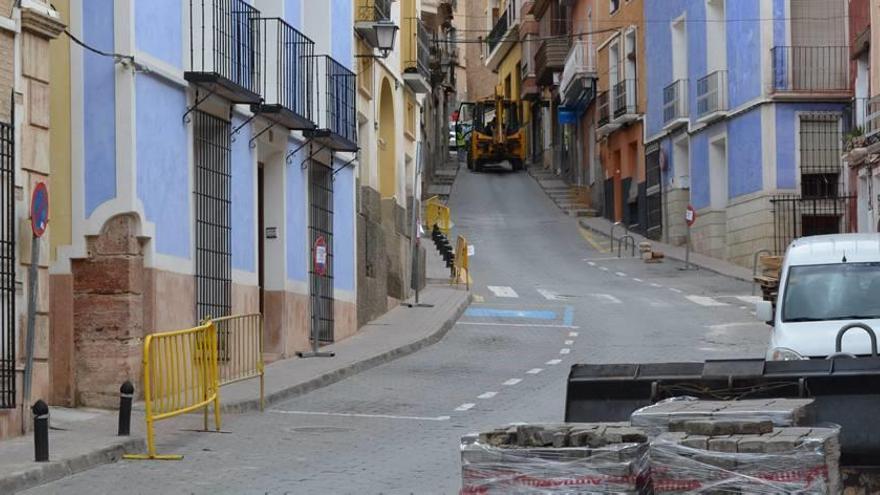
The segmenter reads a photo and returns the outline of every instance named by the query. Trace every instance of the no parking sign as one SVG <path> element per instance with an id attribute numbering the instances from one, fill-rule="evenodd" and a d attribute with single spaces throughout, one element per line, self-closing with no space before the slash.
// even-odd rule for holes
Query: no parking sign
<path id="1" fill-rule="evenodd" d="M 45 232 L 48 223 L 49 207 L 49 201 L 48 192 L 45 183 L 39 182 L 32 193 L 30 218 L 32 230 L 35 237 L 41 237 Z"/>

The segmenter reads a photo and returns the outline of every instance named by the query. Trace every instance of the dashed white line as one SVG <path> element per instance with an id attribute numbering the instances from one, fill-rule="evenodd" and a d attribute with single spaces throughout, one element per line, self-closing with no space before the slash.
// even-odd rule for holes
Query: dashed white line
<path id="1" fill-rule="evenodd" d="M 724 306 L 728 306 L 728 304 L 718 301 L 710 297 L 693 295 L 686 295 L 686 299 L 696 304 L 703 306 L 713 307 Z"/>
<path id="2" fill-rule="evenodd" d="M 521 382 L 523 380 L 515 377 L 504 382 L 503 383 L 502 385 L 509 386 L 513 386 Z"/>
<path id="3" fill-rule="evenodd" d="M 661 288 L 662 286 L 661 284 L 657 283 L 651 283 L 650 285 L 653 287 L 657 288 Z"/>
<path id="4" fill-rule="evenodd" d="M 466 411 L 474 407 L 476 405 L 473 403 L 465 403 L 454 409 L 457 411 L 461 412 Z"/>
<path id="5" fill-rule="evenodd" d="M 749 304 L 754 304 L 763 300 L 763 298 L 759 296 L 752 296 L 748 295 L 746 296 L 736 296 L 736 299 L 738 299 L 743 302 Z"/>
<path id="6" fill-rule="evenodd" d="M 482 394 L 477 397 L 480 399 L 488 399 L 493 398 L 496 394 L 497 396 L 497 392 L 493 391 L 489 391 Z"/>
<path id="7" fill-rule="evenodd" d="M 560 359 L 552 359 L 545 363 L 547 365 L 557 365 L 561 363 L 563 361 Z"/>
<path id="8" fill-rule="evenodd" d="M 589 266 L 594 266 L 592 267 L 596 266 L 596 263 L 591 261 L 589 261 L 587 262 Z"/>
<path id="9" fill-rule="evenodd" d="M 639 283 L 643 282 L 643 280 L 639 278 L 633 278 L 632 280 L 636 282 L 641 282 Z"/>
<path id="10" fill-rule="evenodd" d="M 560 354 L 565 355 L 570 353 L 571 351 L 571 349 L 569 348 L 563 348 L 560 350 Z"/>
<path id="11" fill-rule="evenodd" d="M 489 286 L 487 287 L 496 297 L 511 298 L 518 298 L 519 296 L 512 287 L 506 286 Z"/>
<path id="12" fill-rule="evenodd" d="M 600 270 L 608 272 L 609 270 L 608 268 L 603 266 L 604 267 L 599 267 Z"/>
<path id="13" fill-rule="evenodd" d="M 544 370 L 541 368 L 534 368 L 529 370 L 525 373 L 535 375 L 540 373 Z"/>
<path id="14" fill-rule="evenodd" d="M 593 297 L 598 298 L 613 304 L 622 304 L 621 300 L 611 295 L 607 294 L 589 294 Z"/>
<path id="15" fill-rule="evenodd" d="M 575 337 L 579 336 L 579 333 L 577 332 L 569 332 L 569 337 Z"/>
<path id="16" fill-rule="evenodd" d="M 565 340 L 564 343 L 564 345 L 573 345 L 574 343 L 574 341 L 572 340 Z"/>
<path id="17" fill-rule="evenodd" d="M 379 418 L 380 419 L 399 419 L 408 420 L 431 421 L 446 421 L 450 419 L 450 416 L 425 417 L 376 414 L 341 413 L 327 412 L 301 411 L 281 410 L 269 410 L 274 413 L 282 414 L 297 415 L 333 416 L 344 417 Z"/>
<path id="18" fill-rule="evenodd" d="M 682 293 L 683 291 L 679 289 L 670 287 L 669 290 L 676 293 Z"/>
<path id="19" fill-rule="evenodd" d="M 536 289 L 545 299 L 550 300 L 557 300 L 561 299 L 558 294 L 552 291 L 546 289 L 542 289 L 538 288 L 540 289 Z"/>
<path id="20" fill-rule="evenodd" d="M 615 272 L 615 276 L 616 275 L 620 277 L 627 277 L 627 274 L 623 272 Z"/>

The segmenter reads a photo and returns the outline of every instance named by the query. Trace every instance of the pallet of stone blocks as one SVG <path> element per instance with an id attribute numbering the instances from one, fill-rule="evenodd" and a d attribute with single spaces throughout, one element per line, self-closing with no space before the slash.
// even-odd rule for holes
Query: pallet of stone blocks
<path id="1" fill-rule="evenodd" d="M 651 441 L 649 463 L 654 492 L 658 494 L 840 494 L 839 456 L 839 430 L 835 428 L 773 427 L 766 421 L 763 426 L 748 433 L 726 434 L 695 434 L 684 431 L 663 433 Z"/>
<path id="2" fill-rule="evenodd" d="M 779 398 L 719 401 L 705 400 L 698 400 L 691 397 L 674 397 L 637 410 L 631 416 L 631 425 L 644 428 L 651 434 L 655 435 L 666 431 L 680 429 L 675 427 L 683 423 L 697 421 L 746 421 L 753 422 L 767 420 L 775 427 L 796 426 L 805 426 L 813 424 L 815 415 L 813 399 L 793 399 Z"/>
<path id="3" fill-rule="evenodd" d="M 516 425 L 463 437 L 461 442 L 462 486 L 461 494 L 515 494 L 519 495 L 558 494 L 578 495 L 607 494 L 649 494 L 649 482 L 646 469 L 647 435 L 643 430 L 622 424 L 591 424 L 569 423 L 557 425 Z"/>

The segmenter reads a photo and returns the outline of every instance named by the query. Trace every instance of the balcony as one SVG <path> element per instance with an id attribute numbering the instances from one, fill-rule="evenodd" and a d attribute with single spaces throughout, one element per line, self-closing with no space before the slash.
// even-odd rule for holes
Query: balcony
<path id="1" fill-rule="evenodd" d="M 376 23 L 391 23 L 391 0 L 359 0 L 356 12 L 355 26 L 355 30 L 362 39 L 372 48 L 379 48 L 378 40 L 375 27 Z"/>
<path id="2" fill-rule="evenodd" d="M 190 0 L 189 8 L 190 26 L 190 70 L 183 73 L 186 80 L 226 99 L 233 103 L 252 104 L 259 103 L 261 86 L 260 73 L 261 57 L 260 50 L 262 43 L 258 11 L 243 0 Z"/>
<path id="3" fill-rule="evenodd" d="M 616 123 L 623 125 L 636 120 L 639 116 L 637 112 L 637 87 L 635 79 L 625 79 L 615 84 L 613 88 L 614 104 L 614 118 Z"/>
<path id="4" fill-rule="evenodd" d="M 568 55 L 569 49 L 569 40 L 566 38 L 550 38 L 543 41 L 538 48 L 535 57 L 535 67 L 537 83 L 542 86 L 551 86 L 554 82 L 554 73 L 563 72 L 565 65 L 565 61 Z"/>
<path id="5" fill-rule="evenodd" d="M 596 99 L 597 105 L 598 117 L 597 121 L 598 125 L 597 134 L 601 137 L 606 135 L 619 127 L 611 119 L 611 95 L 609 91 L 603 91 L 598 94 Z"/>
<path id="6" fill-rule="evenodd" d="M 698 121 L 703 122 L 711 121 L 726 115 L 728 109 L 727 86 L 727 70 L 720 70 L 711 73 L 697 81 L 697 113 Z"/>
<path id="7" fill-rule="evenodd" d="M 582 104 L 591 100 L 595 94 L 595 81 L 597 76 L 594 45 L 589 41 L 576 41 L 572 46 L 565 61 L 564 67 L 560 81 L 560 87 L 564 103 L 568 105 L 575 105 Z"/>
<path id="8" fill-rule="evenodd" d="M 262 18 L 256 20 L 263 35 L 261 73 L 263 102 L 251 105 L 252 112 L 260 114 L 278 124 L 292 130 L 303 130 L 312 129 L 316 126 L 312 120 L 312 96 L 309 91 L 309 84 L 313 77 L 314 42 L 280 18 Z"/>
<path id="9" fill-rule="evenodd" d="M 310 86 L 313 92 L 312 113 L 315 118 L 316 129 L 304 132 L 305 136 L 333 151 L 352 152 L 357 151 L 356 119 L 355 98 L 356 75 L 330 56 L 320 55 L 315 58 L 315 77 Z"/>
<path id="10" fill-rule="evenodd" d="M 431 54 L 430 50 L 431 38 L 426 26 L 417 18 L 407 18 L 402 21 L 404 38 L 402 45 L 403 50 L 402 57 L 403 77 L 405 84 L 418 94 L 428 93 L 431 89 L 430 80 L 430 62 Z"/>
<path id="11" fill-rule="evenodd" d="M 486 65 L 493 71 L 497 71 L 503 59 L 518 40 L 518 17 L 516 7 L 517 0 L 509 0 L 507 7 L 504 12 L 496 22 L 486 39 L 488 54 L 486 58 Z"/>
<path id="12" fill-rule="evenodd" d="M 803 96 L 812 97 L 821 96 L 833 98 L 851 98 L 851 89 L 849 77 L 849 48 L 845 46 L 812 46 L 806 47 L 776 46 L 771 51 L 773 67 L 771 92 L 776 95 L 794 97 Z"/>
<path id="13" fill-rule="evenodd" d="M 534 41 L 535 34 L 529 33 L 524 35 L 521 44 L 522 48 L 521 77 L 521 91 L 520 98 L 527 100 L 537 100 L 540 96 L 540 90 L 536 82 L 535 63 L 535 53 L 536 41 Z"/>
<path id="14" fill-rule="evenodd" d="M 680 79 L 665 87 L 663 91 L 663 117 L 664 129 L 669 130 L 674 129 L 687 124 L 689 119 L 687 102 L 688 96 L 688 79 Z"/>

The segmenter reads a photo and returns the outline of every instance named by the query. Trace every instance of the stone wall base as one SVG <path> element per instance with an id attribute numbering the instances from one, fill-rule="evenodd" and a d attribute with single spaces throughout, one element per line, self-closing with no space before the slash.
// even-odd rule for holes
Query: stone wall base
<path id="1" fill-rule="evenodd" d="M 727 259 L 727 248 L 726 244 L 727 230 L 726 212 L 722 210 L 720 211 L 705 210 L 696 212 L 699 218 L 691 230 L 691 236 L 692 248 L 695 252 L 721 259 Z"/>
<path id="2" fill-rule="evenodd" d="M 666 243 L 678 246 L 682 246 L 686 243 L 687 230 L 685 216 L 687 205 L 689 204 L 690 194 L 688 189 L 680 189 L 676 188 L 665 191 L 666 198 L 661 198 L 663 210 L 664 234 L 663 238 Z"/>
<path id="3" fill-rule="evenodd" d="M 727 207 L 727 260 L 738 265 L 751 268 L 753 261 L 754 253 L 762 249 L 772 249 L 774 242 L 774 220 L 769 195 L 761 195 L 756 197 L 739 201 L 735 200 Z"/>

